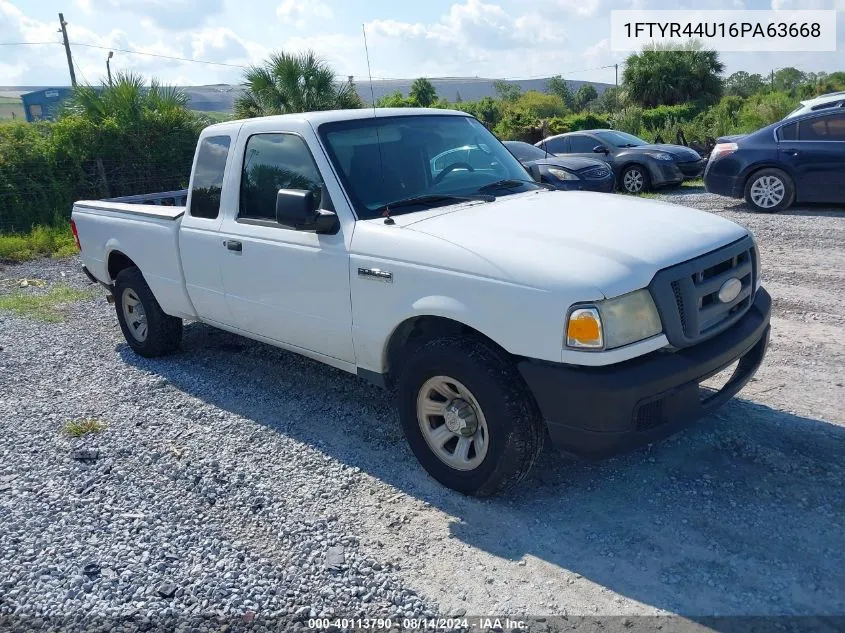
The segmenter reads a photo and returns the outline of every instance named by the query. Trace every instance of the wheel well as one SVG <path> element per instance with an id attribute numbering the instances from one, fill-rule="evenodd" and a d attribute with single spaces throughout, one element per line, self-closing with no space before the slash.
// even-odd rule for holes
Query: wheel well
<path id="1" fill-rule="evenodd" d="M 388 384 L 392 383 L 401 371 L 402 364 L 409 354 L 432 340 L 446 336 L 460 334 L 478 336 L 498 346 L 494 341 L 477 330 L 458 321 L 443 317 L 431 316 L 420 316 L 408 319 L 400 324 L 394 331 L 387 345 L 386 358 L 386 377 Z"/>
<path id="2" fill-rule="evenodd" d="M 135 266 L 135 263 L 126 255 L 119 251 L 113 251 L 109 254 L 107 266 L 109 277 L 113 282 L 121 271 L 130 267 Z"/>

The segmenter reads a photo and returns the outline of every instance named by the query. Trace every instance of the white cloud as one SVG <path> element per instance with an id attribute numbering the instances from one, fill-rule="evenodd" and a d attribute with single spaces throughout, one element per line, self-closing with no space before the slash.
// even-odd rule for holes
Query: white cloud
<path id="1" fill-rule="evenodd" d="M 600 0 L 554 0 L 548 8 L 556 12 L 564 12 L 570 15 L 574 15 L 578 17 L 591 17 L 597 14 L 600 4 Z"/>
<path id="2" fill-rule="evenodd" d="M 170 30 L 181 30 L 202 24 L 208 19 L 224 11 L 224 0 L 76 0 L 76 4 L 86 13 L 101 12 L 113 12 L 124 11 L 147 18 L 159 27 Z"/>
<path id="3" fill-rule="evenodd" d="M 292 24 L 298 29 L 302 29 L 308 24 L 315 21 L 331 19 L 334 15 L 332 9 L 326 4 L 318 0 L 284 0 L 276 9 L 277 16 L 283 23 Z"/>

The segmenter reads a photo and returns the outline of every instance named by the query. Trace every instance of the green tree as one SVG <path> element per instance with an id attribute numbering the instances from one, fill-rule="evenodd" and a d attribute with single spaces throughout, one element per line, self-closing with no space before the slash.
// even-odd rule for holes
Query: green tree
<path id="1" fill-rule="evenodd" d="M 605 89 L 598 97 L 594 103 L 595 110 L 604 113 L 609 113 L 618 111 L 626 107 L 626 96 L 622 90 L 613 86 Z"/>
<path id="2" fill-rule="evenodd" d="M 726 95 L 746 98 L 754 94 L 765 91 L 766 86 L 761 74 L 750 74 L 744 71 L 736 71 L 726 78 L 724 83 Z"/>
<path id="3" fill-rule="evenodd" d="M 496 80 L 493 84 L 494 89 L 500 100 L 507 102 L 515 102 L 519 97 L 521 93 L 521 89 L 519 85 L 505 80 Z"/>
<path id="4" fill-rule="evenodd" d="M 717 52 L 696 47 L 692 50 L 681 50 L 677 47 L 655 45 L 645 47 L 642 52 L 633 54 L 628 57 L 623 75 L 624 86 L 631 101 L 643 107 L 654 107 L 660 105 L 672 105 L 692 101 L 708 104 L 715 103 L 721 96 L 723 88 L 720 73 L 725 69 Z"/>
<path id="5" fill-rule="evenodd" d="M 568 84 L 559 74 L 550 78 L 546 87 L 546 92 L 559 97 L 563 101 L 567 108 L 572 109 L 574 102 L 574 98 Z"/>
<path id="6" fill-rule="evenodd" d="M 564 116 L 567 112 L 567 108 L 564 102 L 558 95 L 546 94 L 531 90 L 521 94 L 515 103 L 515 107 L 520 108 L 528 112 L 535 117 L 544 119 L 556 116 Z"/>
<path id="7" fill-rule="evenodd" d="M 289 113 L 325 110 L 340 108 L 358 108 L 363 105 L 352 82 L 336 83 L 333 69 L 311 50 L 300 54 L 275 53 L 260 66 L 252 66 L 244 73 L 245 90 L 235 101 L 234 108 L 236 116 L 243 118 Z"/>
<path id="8" fill-rule="evenodd" d="M 793 67 L 787 67 L 776 71 L 773 77 L 773 89 L 788 92 L 794 92 L 799 86 L 807 81 L 807 77 L 805 73 Z"/>
<path id="9" fill-rule="evenodd" d="M 376 106 L 382 108 L 412 107 L 414 104 L 409 98 L 405 98 L 400 90 L 397 89 L 395 92 L 384 96 L 377 100 Z"/>
<path id="10" fill-rule="evenodd" d="M 414 80 L 410 90 L 410 97 L 419 107 L 429 107 L 437 101 L 437 93 L 435 88 L 427 78 L 419 78 Z"/>
<path id="11" fill-rule="evenodd" d="M 579 111 L 585 109 L 588 104 L 598 98 L 598 92 L 592 84 L 582 84 L 577 91 L 574 98 L 574 110 Z"/>

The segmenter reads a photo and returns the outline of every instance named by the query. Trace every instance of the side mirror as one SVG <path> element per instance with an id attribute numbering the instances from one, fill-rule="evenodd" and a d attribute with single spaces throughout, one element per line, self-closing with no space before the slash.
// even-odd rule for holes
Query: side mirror
<path id="1" fill-rule="evenodd" d="M 334 233 L 339 227 L 338 218 L 333 211 L 316 208 L 316 202 L 313 192 L 309 190 L 281 189 L 277 192 L 276 207 L 276 220 L 278 224 L 289 227 L 295 230 L 313 230 L 318 233 Z"/>
<path id="2" fill-rule="evenodd" d="M 527 169 L 533 180 L 537 182 L 542 182 L 542 176 L 541 171 L 538 165 L 534 164 L 527 165 Z"/>
<path id="3" fill-rule="evenodd" d="M 608 152 L 607 148 L 602 145 L 598 145 L 594 147 L 592 151 L 595 153 L 598 153 L 607 154 Z"/>

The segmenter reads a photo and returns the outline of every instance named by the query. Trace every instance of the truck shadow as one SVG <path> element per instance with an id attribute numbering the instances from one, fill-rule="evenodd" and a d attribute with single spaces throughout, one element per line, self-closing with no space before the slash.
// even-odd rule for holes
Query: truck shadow
<path id="1" fill-rule="evenodd" d="M 457 518 L 450 524 L 453 537 L 509 561 L 531 556 L 543 562 L 542 586 L 549 574 L 573 573 L 638 602 L 691 617 L 718 614 L 845 614 L 842 521 L 845 493 L 841 456 L 845 453 L 845 428 L 736 399 L 694 427 L 654 447 L 602 462 L 579 462 L 547 449 L 530 479 L 510 493 L 488 500 L 471 499 L 444 489 L 430 479 L 413 458 L 401 434 L 391 395 L 350 375 L 278 349 L 197 324 L 186 327 L 182 353 L 153 361 L 137 357 L 124 343 L 117 348 L 125 362 L 167 379 L 173 386 L 208 403 L 301 441 Z"/>

